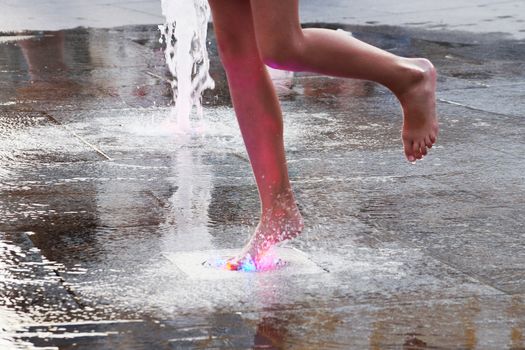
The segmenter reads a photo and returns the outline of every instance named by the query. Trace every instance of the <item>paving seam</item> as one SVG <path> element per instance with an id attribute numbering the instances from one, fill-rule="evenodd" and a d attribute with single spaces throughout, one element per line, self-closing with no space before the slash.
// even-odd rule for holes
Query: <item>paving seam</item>
<path id="1" fill-rule="evenodd" d="M 40 114 L 41 114 L 47 118 L 54 124 L 59 126 L 65 129 L 66 131 L 93 150 L 103 158 L 110 161 L 113 159 L 109 157 L 109 156 L 96 146 L 90 143 L 79 135 L 66 125 L 62 123 L 50 114 L 44 111 L 41 111 Z"/>
<path id="2" fill-rule="evenodd" d="M 468 277 L 477 282 L 481 285 L 491 288 L 505 295 L 509 296 L 514 294 L 505 291 L 492 285 L 483 279 L 476 275 L 472 275 L 466 272 L 461 270 L 457 267 L 446 262 L 432 254 L 427 250 L 423 247 L 419 247 L 415 245 L 405 242 L 406 241 L 394 240 L 397 242 L 402 244 L 400 245 L 421 251 L 423 254 L 439 262 L 444 265 L 449 267 L 453 270 Z M 390 230 L 386 230 L 381 229 L 375 225 L 364 221 L 359 217 L 355 215 L 349 215 L 354 218 L 359 222 L 368 227 L 374 229 L 371 231 L 378 231 L 387 232 L 390 236 L 394 237 L 394 232 Z M 382 240 L 373 233 L 369 236 L 379 243 L 388 243 L 388 241 Z"/>
<path id="3" fill-rule="evenodd" d="M 418 246 L 404 241 L 398 240 L 394 240 L 403 246 L 418 250 L 419 250 L 425 255 L 435 260 L 457 272 L 466 276 L 477 282 L 481 285 L 491 288 L 505 295 L 510 296 L 515 294 L 501 289 L 493 285 L 485 279 L 479 276 L 474 274 L 470 274 L 462 270 L 458 267 L 447 262 L 431 253 L 431 252 L 423 247 Z M 376 230 L 388 233 L 390 237 L 395 237 L 395 231 L 381 229 L 375 225 L 362 221 L 360 217 L 352 216 L 363 224 Z M 373 237 L 378 241 L 382 243 L 389 243 L 386 241 L 384 241 L 377 237 Z"/>
<path id="4" fill-rule="evenodd" d="M 158 19 L 162 19 L 163 17 L 161 13 L 161 9 L 159 6 L 159 13 L 157 14 L 153 14 L 148 12 L 135 9 L 123 6 L 120 6 L 114 3 L 110 4 L 100 4 L 103 6 L 109 7 L 122 10 L 125 10 L 149 16 L 154 17 Z M 137 4 L 142 2 L 133 2 Z"/>
<path id="5" fill-rule="evenodd" d="M 489 114 L 500 116 L 510 117 L 519 118 L 523 118 L 523 116 L 509 114 L 501 113 L 485 110 L 484 109 L 471 106 L 457 102 L 454 101 L 441 98 L 437 98 L 437 101 L 447 104 L 462 107 L 471 110 L 482 112 Z M 464 89 L 459 89 L 462 90 Z"/>
<path id="6" fill-rule="evenodd" d="M 438 257 L 430 252 L 428 249 L 396 239 L 395 241 L 400 243 L 411 248 L 421 250 L 424 254 L 462 274 L 471 278 L 483 285 L 488 286 L 507 295 L 514 295 L 515 293 L 505 291 L 493 285 L 490 281 L 475 274 L 470 274 L 462 270 L 458 267 L 447 262 Z M 376 230 L 386 232 L 382 229 L 373 224 L 364 221 L 360 218 L 356 216 L 352 215 L 352 216 L 365 225 Z M 394 237 L 395 232 L 390 230 L 386 230 L 390 237 Z M 435 174 L 424 176 L 432 181 Z M 377 241 L 383 243 L 387 243 L 387 241 L 383 241 L 378 237 L 374 237 Z M 467 191 L 467 192 L 475 197 L 481 198 L 473 192 Z M 448 185 L 447 186 L 451 191 L 456 189 Z M 511 218 L 513 222 L 517 222 L 515 219 Z"/>
<path id="7" fill-rule="evenodd" d="M 69 295 L 71 299 L 79 308 L 84 309 L 86 305 L 82 302 L 80 297 L 77 294 L 65 280 L 63 276 L 60 273 L 58 269 L 54 268 L 52 270 L 59 279 L 59 283 L 64 289 L 68 296 Z M 52 260 L 47 259 L 42 253 L 40 249 L 36 246 L 29 235 L 25 232 L 16 231 L 17 234 L 21 234 L 25 241 L 29 243 L 34 248 L 38 249 L 39 255 L 41 257 L 41 261 L 48 260 L 46 261 L 52 262 Z"/>
<path id="8" fill-rule="evenodd" d="M 493 151 L 494 151 L 510 156 L 515 157 L 521 159 L 523 158 L 521 157 L 516 157 L 516 153 L 511 153 L 503 150 L 488 146 L 484 145 L 482 145 L 479 147 L 489 149 Z"/>
<path id="9" fill-rule="evenodd" d="M 422 247 L 399 240 L 395 239 L 396 242 L 401 243 L 402 246 L 404 246 L 422 251 L 423 254 L 451 268 L 455 271 L 468 277 L 474 280 L 480 284 L 491 288 L 500 292 L 506 295 L 513 295 L 513 293 L 510 293 L 495 286 L 485 279 L 477 275 L 472 275 L 460 269 L 456 266 L 451 264 L 432 254 L 429 250 Z M 385 230 L 375 225 L 365 221 L 361 218 L 355 215 L 349 215 L 368 227 L 374 230 L 382 232 L 386 232 L 391 237 L 395 237 L 394 231 L 390 230 Z M 372 232 L 371 237 L 380 243 L 388 243 L 388 241 L 382 240 L 373 233 Z M 431 180 L 432 180 L 433 175 L 425 176 Z M 449 186 L 451 190 L 455 189 Z"/>

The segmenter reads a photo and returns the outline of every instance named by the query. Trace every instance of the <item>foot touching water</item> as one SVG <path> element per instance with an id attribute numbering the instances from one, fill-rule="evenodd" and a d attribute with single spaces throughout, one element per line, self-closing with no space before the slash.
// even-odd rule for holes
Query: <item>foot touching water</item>
<path id="1" fill-rule="evenodd" d="M 266 211 L 263 215 L 253 235 L 238 256 L 227 261 L 226 268 L 230 270 L 259 270 L 264 269 L 266 263 L 264 258 L 271 248 L 280 243 L 297 237 L 302 231 L 304 226 L 303 219 L 295 203 L 287 207 L 278 209 L 274 208 Z"/>

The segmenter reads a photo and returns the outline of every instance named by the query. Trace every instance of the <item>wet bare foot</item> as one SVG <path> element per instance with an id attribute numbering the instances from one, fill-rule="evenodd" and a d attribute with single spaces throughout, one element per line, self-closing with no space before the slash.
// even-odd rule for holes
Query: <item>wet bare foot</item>
<path id="1" fill-rule="evenodd" d="M 264 214 L 253 235 L 249 241 L 238 256 L 227 261 L 226 268 L 230 270 L 260 270 L 262 261 L 265 255 L 272 247 L 281 242 L 295 238 L 301 233 L 304 226 L 303 218 L 294 202 L 291 206 L 283 209 L 273 209 L 269 210 Z"/>
<path id="2" fill-rule="evenodd" d="M 407 59 L 408 64 L 412 66 L 416 73 L 415 75 L 416 79 L 401 93 L 396 94 L 401 102 L 404 117 L 402 133 L 402 139 L 406 158 L 411 162 L 421 159 L 427 154 L 427 150 L 431 148 L 437 140 L 438 130 L 438 122 L 436 114 L 436 72 L 431 62 L 425 59 Z"/>

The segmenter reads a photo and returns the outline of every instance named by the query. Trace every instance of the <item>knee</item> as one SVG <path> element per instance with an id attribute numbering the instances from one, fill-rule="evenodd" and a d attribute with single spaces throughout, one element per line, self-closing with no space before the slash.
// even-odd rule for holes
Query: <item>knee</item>
<path id="1" fill-rule="evenodd" d="M 272 39 L 268 40 L 269 39 L 258 41 L 258 45 L 259 53 L 263 62 L 267 65 L 273 68 L 295 71 L 300 70 L 299 60 L 301 56 L 302 42 L 300 35 L 285 39 L 286 38 L 277 39 L 278 35 L 274 35 Z"/>
<path id="2" fill-rule="evenodd" d="M 217 47 L 219 52 L 219 56 L 224 67 L 228 70 L 231 68 L 235 69 L 239 67 L 239 65 L 244 65 L 258 58 L 258 50 L 256 45 L 253 41 L 248 39 L 244 36 L 232 31 L 223 31 L 216 33 L 217 39 Z"/>

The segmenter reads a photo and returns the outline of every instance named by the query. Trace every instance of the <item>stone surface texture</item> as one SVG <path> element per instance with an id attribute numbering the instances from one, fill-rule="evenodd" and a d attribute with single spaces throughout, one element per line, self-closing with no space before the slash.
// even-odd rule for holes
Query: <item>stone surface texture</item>
<path id="1" fill-rule="evenodd" d="M 370 82 L 329 78 L 311 74 L 273 74 L 285 117 L 285 135 L 290 174 L 306 225 L 305 233 L 289 245 L 306 253 L 320 273 L 254 273 L 231 279 L 191 279 L 165 256 L 201 251 L 239 249 L 257 223 L 259 206 L 257 192 L 237 124 L 210 25 L 211 72 L 217 87 L 204 95 L 205 114 L 200 133 L 189 137 L 161 131 L 173 103 L 156 24 L 161 24 L 160 1 L 75 0 L 59 1 L 0 0 L 0 193 L 0 349 L 8 349 L 400 349 L 525 349 L 525 44 L 525 3 L 521 1 L 369 1 L 313 0 L 300 2 L 304 25 L 347 30 L 360 39 L 399 55 L 428 57 L 439 71 L 438 106 L 441 128 L 439 143 L 424 160 L 414 165 L 405 162 L 399 137 L 401 114 L 396 100 L 385 88 Z"/>

